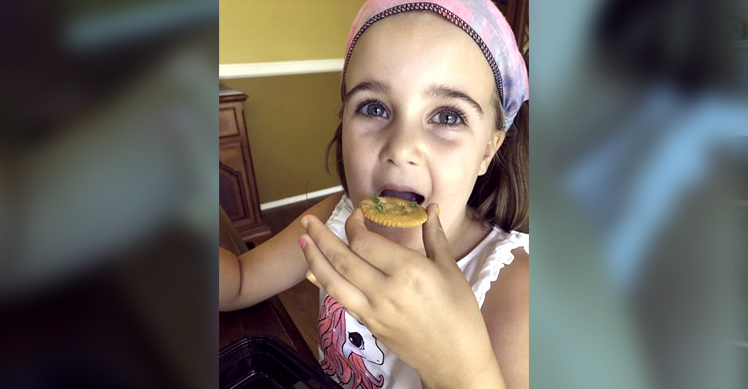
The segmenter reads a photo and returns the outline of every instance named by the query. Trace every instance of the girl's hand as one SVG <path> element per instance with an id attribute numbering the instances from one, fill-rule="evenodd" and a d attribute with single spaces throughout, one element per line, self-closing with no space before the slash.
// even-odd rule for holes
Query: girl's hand
<path id="1" fill-rule="evenodd" d="M 316 281 L 331 296 L 346 308 L 347 312 L 362 323 L 395 354 L 418 371 L 426 387 L 503 387 L 501 376 L 481 313 L 470 287 L 456 264 L 437 214 L 437 205 L 433 204 L 428 207 L 428 220 L 423 226 L 423 239 L 427 258 L 415 251 L 395 243 L 367 229 L 361 210 L 356 209 L 346 222 L 346 231 L 350 247 L 337 238 L 320 220 L 312 216 L 305 216 L 302 222 L 308 233 L 302 236 L 299 241 Z"/>

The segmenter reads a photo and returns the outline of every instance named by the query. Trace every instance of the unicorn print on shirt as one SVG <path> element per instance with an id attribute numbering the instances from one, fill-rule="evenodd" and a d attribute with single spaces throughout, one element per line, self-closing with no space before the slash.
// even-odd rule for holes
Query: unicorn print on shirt
<path id="1" fill-rule="evenodd" d="M 384 361 L 384 353 L 378 345 L 377 340 L 366 327 L 349 315 L 339 303 L 331 297 L 327 295 L 321 308 L 318 323 L 320 346 L 324 355 L 321 366 L 328 375 L 336 377 L 340 383 L 347 384 L 353 380 L 353 388 L 374 389 L 381 388 L 384 384 L 384 379 L 381 374 L 376 377 L 366 368 L 365 361 L 377 365 L 382 365 Z"/>

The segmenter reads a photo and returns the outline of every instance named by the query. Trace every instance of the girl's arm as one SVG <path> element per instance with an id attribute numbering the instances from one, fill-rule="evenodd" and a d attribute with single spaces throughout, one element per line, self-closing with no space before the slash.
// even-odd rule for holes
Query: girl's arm
<path id="1" fill-rule="evenodd" d="M 481 310 L 489 335 L 491 343 L 503 376 L 506 388 L 529 388 L 529 256 L 521 247 L 512 251 L 515 258 L 510 265 L 503 268 L 500 273 L 496 283 L 488 291 Z"/>
<path id="2" fill-rule="evenodd" d="M 219 248 L 219 310 L 224 311 L 238 310 L 253 305 L 294 286 L 305 279 L 305 275 L 308 268 L 304 255 L 297 242 L 300 236 L 306 232 L 300 222 L 301 215 L 282 231 L 264 243 L 238 257 L 226 249 Z M 342 196 L 341 194 L 335 194 L 321 201 L 306 211 L 302 215 L 311 214 L 322 220 L 327 220 Z"/>

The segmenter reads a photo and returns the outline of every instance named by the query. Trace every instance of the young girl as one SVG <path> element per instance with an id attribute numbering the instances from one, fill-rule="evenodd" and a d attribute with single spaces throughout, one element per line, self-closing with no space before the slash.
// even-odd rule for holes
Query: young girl
<path id="1" fill-rule="evenodd" d="M 508 24 L 489 0 L 412 2 L 399 0 L 370 0 L 362 7 L 351 28 L 341 82 L 341 122 L 331 143 L 344 192 L 319 202 L 272 239 L 238 258 L 220 248 L 220 309 L 241 309 L 288 289 L 307 277 L 320 287 L 320 362 L 324 371 L 347 388 L 525 388 L 529 386 L 528 234 L 520 232 L 528 229 L 528 174 L 526 114 L 518 112 L 529 94 L 526 69 Z M 427 207 L 428 221 L 420 228 L 389 228 L 368 222 L 356 206 L 362 199 L 383 195 L 407 198 Z"/>

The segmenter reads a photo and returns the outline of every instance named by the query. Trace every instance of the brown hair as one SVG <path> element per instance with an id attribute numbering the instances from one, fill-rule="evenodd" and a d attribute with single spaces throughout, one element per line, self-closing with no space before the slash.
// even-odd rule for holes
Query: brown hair
<path id="1" fill-rule="evenodd" d="M 506 231 L 514 230 L 529 233 L 529 125 L 528 118 L 529 104 L 526 100 L 519 110 L 512 125 L 507 131 L 504 141 L 491 162 L 485 174 L 478 177 L 467 205 L 474 209 L 485 222 L 499 227 Z M 339 113 L 340 122 L 327 148 L 325 168 L 329 174 L 330 155 L 334 151 L 334 163 L 341 183 L 346 194 L 348 191 L 343 161 L 342 142 L 342 125 L 343 107 Z M 496 111 L 495 130 L 502 131 L 504 113 L 498 98 L 494 95 L 493 104 Z"/>

